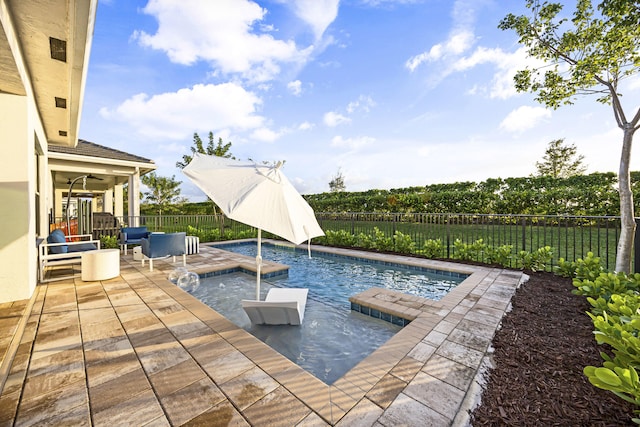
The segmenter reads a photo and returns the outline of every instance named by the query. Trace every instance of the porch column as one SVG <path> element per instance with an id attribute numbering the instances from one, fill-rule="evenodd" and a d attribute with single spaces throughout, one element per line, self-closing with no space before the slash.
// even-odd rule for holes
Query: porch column
<path id="1" fill-rule="evenodd" d="M 114 203 L 113 209 L 113 213 L 116 218 L 121 221 L 123 220 L 124 212 L 124 198 L 123 185 L 117 183 L 114 187 L 114 195 L 113 199 Z"/>
<path id="2" fill-rule="evenodd" d="M 110 188 L 104 192 L 103 197 L 103 212 L 110 213 L 114 214 L 113 213 L 113 190 L 114 189 Z"/>
<path id="3" fill-rule="evenodd" d="M 139 168 L 136 167 L 135 171 L 129 178 L 128 204 L 128 208 L 129 226 L 139 226 L 140 206 L 140 175 Z"/>
<path id="4" fill-rule="evenodd" d="M 30 298 L 35 288 L 37 279 L 36 221 L 36 189 L 35 132 L 26 96 L 0 94 L 0 115 L 2 122 L 0 129 L 0 146 L 4 160 L 0 169 L 0 216 L 2 223 L 0 231 L 0 303 Z M 44 237 L 48 236 L 47 230 L 43 230 Z"/>

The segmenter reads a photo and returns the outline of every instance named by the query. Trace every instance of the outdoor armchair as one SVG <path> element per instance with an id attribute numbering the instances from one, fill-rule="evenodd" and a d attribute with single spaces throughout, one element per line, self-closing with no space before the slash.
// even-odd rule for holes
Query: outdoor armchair
<path id="1" fill-rule="evenodd" d="M 127 245 L 141 244 L 141 239 L 148 238 L 151 233 L 150 233 L 145 225 L 140 227 L 125 227 L 121 228 L 119 235 L 119 242 L 121 250 L 124 249 L 124 255 L 127 255 Z"/>
<path id="2" fill-rule="evenodd" d="M 91 234 L 65 236 L 63 230 L 57 229 L 50 233 L 46 241 L 39 244 L 39 281 L 44 282 L 66 279 L 75 276 L 62 276 L 53 278 L 45 279 L 46 268 L 61 265 L 71 265 L 81 263 L 81 258 L 82 252 L 100 249 L 100 240 L 92 240 Z"/>
<path id="3" fill-rule="evenodd" d="M 186 266 L 186 232 L 179 232 L 177 233 L 170 233 L 164 234 L 154 233 L 150 234 L 148 238 L 142 238 L 140 243 L 142 251 L 142 265 L 144 266 L 145 258 L 149 260 L 150 271 L 153 271 L 153 260 L 172 256 L 175 263 L 177 256 L 183 256 L 183 265 Z"/>

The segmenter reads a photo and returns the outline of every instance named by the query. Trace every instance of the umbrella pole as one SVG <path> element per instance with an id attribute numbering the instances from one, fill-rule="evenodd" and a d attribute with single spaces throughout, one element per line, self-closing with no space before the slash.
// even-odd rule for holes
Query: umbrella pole
<path id="1" fill-rule="evenodd" d="M 256 301 L 260 301 L 260 292 L 261 270 L 262 261 L 261 252 L 261 230 L 262 229 L 258 228 L 258 237 L 257 250 L 256 263 L 257 267 L 256 282 Z"/>

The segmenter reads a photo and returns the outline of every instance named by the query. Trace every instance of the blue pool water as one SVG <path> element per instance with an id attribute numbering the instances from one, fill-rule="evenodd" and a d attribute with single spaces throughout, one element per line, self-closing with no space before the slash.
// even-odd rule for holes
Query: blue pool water
<path id="1" fill-rule="evenodd" d="M 192 294 L 234 323 L 252 334 L 298 365 L 326 383 L 331 384 L 394 335 L 401 327 L 351 310 L 348 298 L 370 287 L 381 287 L 392 288 L 396 285 L 398 291 L 418 295 L 433 294 L 438 299 L 465 278 L 440 275 L 429 275 L 406 268 L 369 263 L 342 257 L 327 256 L 317 252 L 309 259 L 306 252 L 265 244 L 262 249 L 263 259 L 277 262 L 290 266 L 289 274 L 261 280 L 261 299 L 265 299 L 266 294 L 271 287 L 302 287 L 310 289 L 302 326 L 276 326 L 252 325 L 241 306 L 241 299 L 255 299 L 255 276 L 239 272 L 200 279 L 200 285 Z M 224 245 L 223 249 L 255 257 L 256 244 Z M 434 288 L 425 292 L 424 287 Z"/>

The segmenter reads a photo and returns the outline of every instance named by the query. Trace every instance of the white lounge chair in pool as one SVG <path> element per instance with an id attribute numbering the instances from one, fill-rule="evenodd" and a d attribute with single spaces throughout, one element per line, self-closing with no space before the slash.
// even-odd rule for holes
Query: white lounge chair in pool
<path id="1" fill-rule="evenodd" d="M 306 304 L 308 289 L 296 288 L 271 288 L 264 301 L 246 300 L 241 301 L 242 306 L 253 324 L 281 325 L 285 324 L 296 325 L 300 325 L 303 321 Z"/>

